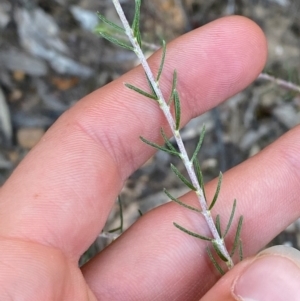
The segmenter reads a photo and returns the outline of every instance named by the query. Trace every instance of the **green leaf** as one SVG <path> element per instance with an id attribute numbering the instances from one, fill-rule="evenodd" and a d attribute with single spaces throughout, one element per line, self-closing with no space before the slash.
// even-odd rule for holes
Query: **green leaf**
<path id="1" fill-rule="evenodd" d="M 175 222 L 173 222 L 174 226 L 180 230 L 194 237 L 198 238 L 202 240 L 208 241 L 212 241 L 212 239 L 198 234 L 188 230 L 181 226 Z"/>
<path id="2" fill-rule="evenodd" d="M 195 191 L 197 190 L 190 181 L 185 178 L 176 167 L 172 164 L 171 163 L 171 168 L 178 178 L 188 187 L 192 190 Z"/>
<path id="3" fill-rule="evenodd" d="M 206 249 L 206 250 L 211 261 L 216 269 L 218 270 L 221 275 L 224 275 L 225 273 L 224 271 L 215 259 L 212 254 L 208 246 Z"/>
<path id="4" fill-rule="evenodd" d="M 180 126 L 181 112 L 181 108 L 179 95 L 177 91 L 178 90 L 174 90 L 174 96 L 175 112 L 175 129 L 178 130 L 179 130 Z"/>
<path id="5" fill-rule="evenodd" d="M 138 208 L 138 212 L 140 216 L 141 218 L 143 215 L 142 211 L 139 209 Z"/>
<path id="6" fill-rule="evenodd" d="M 174 197 L 165 189 L 164 188 L 164 193 L 173 201 L 184 207 L 194 211 L 202 213 L 201 212 L 203 211 L 199 209 L 188 205 L 182 202 L 178 199 Z"/>
<path id="7" fill-rule="evenodd" d="M 135 13 L 133 22 L 132 27 L 133 31 L 139 30 L 140 18 L 141 2 L 141 0 L 135 0 Z"/>
<path id="8" fill-rule="evenodd" d="M 148 93 L 144 91 L 139 88 L 127 83 L 126 82 L 125 86 L 130 89 L 133 90 L 138 93 L 148 98 L 152 99 L 156 101 L 158 100 L 156 96 Z"/>
<path id="9" fill-rule="evenodd" d="M 156 99 L 158 99 L 158 97 L 152 84 L 147 74 L 148 73 L 145 73 L 147 80 L 149 86 L 151 90 L 153 95 L 155 95 Z"/>
<path id="10" fill-rule="evenodd" d="M 213 247 L 215 250 L 220 259 L 225 262 L 228 262 L 228 260 L 223 254 L 219 248 L 219 247 L 216 241 L 214 239 L 212 242 Z"/>
<path id="11" fill-rule="evenodd" d="M 214 206 L 216 202 L 220 191 L 222 180 L 222 174 L 220 171 L 219 175 L 217 187 L 215 194 L 211 203 L 209 207 L 209 210 L 211 210 Z"/>
<path id="12" fill-rule="evenodd" d="M 243 216 L 242 215 L 239 219 L 239 220 L 236 233 L 234 241 L 232 250 L 230 254 L 231 258 L 233 256 L 238 245 L 240 241 L 240 235 L 242 227 L 243 220 Z"/>
<path id="13" fill-rule="evenodd" d="M 131 46 L 121 41 L 116 38 L 112 37 L 112 36 L 107 34 L 103 32 L 99 32 L 100 35 L 107 40 L 116 45 L 131 51 L 134 51 L 134 48 Z"/>
<path id="14" fill-rule="evenodd" d="M 242 241 L 240 238 L 239 245 L 239 258 L 241 262 L 243 259 L 243 250 Z"/>
<path id="15" fill-rule="evenodd" d="M 97 14 L 100 20 L 104 23 L 112 27 L 116 30 L 122 33 L 125 33 L 125 29 L 112 22 L 107 19 L 102 15 L 98 12 L 97 13 Z M 97 27 L 95 30 L 97 31 Z"/>
<path id="16" fill-rule="evenodd" d="M 191 162 L 194 162 L 195 158 L 196 159 L 202 145 L 204 139 L 205 133 L 205 126 L 203 126 L 199 139 L 198 143 L 197 144 L 196 148 L 191 159 Z"/>
<path id="17" fill-rule="evenodd" d="M 107 232 L 112 233 L 120 230 L 122 234 L 123 230 L 123 223 L 124 225 L 123 220 L 124 222 L 123 215 L 123 211 L 122 204 L 120 196 L 118 196 L 118 201 L 120 213 L 119 212 L 120 216 L 120 226 L 109 231 Z"/>
<path id="18" fill-rule="evenodd" d="M 199 162 L 196 158 L 196 160 L 194 160 L 194 167 L 197 179 L 200 186 L 202 190 L 203 194 L 203 195 L 206 201 L 205 189 L 204 186 L 204 181 L 202 173 Z"/>
<path id="19" fill-rule="evenodd" d="M 176 68 L 173 73 L 173 77 L 172 86 L 170 97 L 168 101 L 168 102 L 169 107 L 171 103 L 174 98 L 174 91 L 176 90 L 177 82 L 177 73 Z"/>
<path id="20" fill-rule="evenodd" d="M 176 156 L 181 157 L 181 154 L 176 151 L 176 152 L 161 146 L 155 143 L 151 142 L 146 139 L 142 137 L 139 138 L 145 143 L 157 149 L 168 153 Z"/>
<path id="21" fill-rule="evenodd" d="M 135 13 L 133 22 L 132 27 L 133 32 L 135 37 L 136 38 L 139 45 L 141 48 L 142 40 L 141 42 L 140 26 L 140 16 L 141 0 L 135 0 Z"/>
<path id="22" fill-rule="evenodd" d="M 137 31 L 135 34 L 136 39 L 140 47 L 142 47 L 142 40 L 141 36 L 140 31 Z"/>
<path id="23" fill-rule="evenodd" d="M 220 216 L 219 213 L 216 217 L 216 228 L 218 232 L 220 237 L 222 237 L 221 230 L 220 220 Z"/>
<path id="24" fill-rule="evenodd" d="M 118 201 L 120 212 L 120 229 L 122 233 L 123 231 L 124 220 L 123 215 L 123 208 L 121 200 L 121 198 L 122 197 L 118 196 Z"/>
<path id="25" fill-rule="evenodd" d="M 166 43 L 164 39 L 162 42 L 163 43 L 162 48 L 163 54 L 162 52 L 162 57 L 158 73 L 156 80 L 158 83 L 159 81 L 163 70 L 166 54 Z"/>
<path id="26" fill-rule="evenodd" d="M 171 150 L 175 152 L 177 152 L 177 151 L 170 141 L 168 139 L 162 127 L 161 129 L 161 134 L 164 140 L 167 147 Z"/>
<path id="27" fill-rule="evenodd" d="M 231 226 L 235 212 L 236 206 L 236 200 L 235 198 L 233 205 L 230 217 L 225 231 L 223 238 L 225 238 Z"/>

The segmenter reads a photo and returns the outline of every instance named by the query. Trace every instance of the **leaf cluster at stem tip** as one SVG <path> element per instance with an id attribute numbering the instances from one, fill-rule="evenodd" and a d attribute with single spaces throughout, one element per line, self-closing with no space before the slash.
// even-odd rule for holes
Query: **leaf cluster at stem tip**
<path id="1" fill-rule="evenodd" d="M 105 39 L 114 44 L 127 50 L 135 51 L 134 47 L 127 42 L 125 29 L 118 25 L 112 22 L 107 19 L 103 15 L 98 12 L 97 14 L 100 21 L 100 24 L 96 27 L 94 31 L 99 34 Z M 140 16 L 141 0 L 135 0 L 135 13 L 131 28 L 136 39 L 140 47 L 142 46 L 142 42 L 140 30 Z"/>

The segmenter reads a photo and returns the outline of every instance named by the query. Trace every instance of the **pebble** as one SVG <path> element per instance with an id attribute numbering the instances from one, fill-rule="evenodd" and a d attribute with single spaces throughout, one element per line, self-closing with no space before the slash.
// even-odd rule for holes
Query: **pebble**
<path id="1" fill-rule="evenodd" d="M 12 136 L 12 128 L 10 111 L 6 101 L 6 98 L 1 88 L 0 90 L 0 134 L 1 132 L 4 136 L 5 140 L 4 142 L 8 144 L 8 145 L 11 144 Z"/>
<path id="2" fill-rule="evenodd" d="M 20 128 L 17 132 L 17 138 L 18 144 L 22 147 L 26 149 L 30 149 L 34 147 L 44 134 L 45 132 L 45 130 L 41 128 Z"/>
<path id="3" fill-rule="evenodd" d="M 26 74 L 32 76 L 45 76 L 48 71 L 48 67 L 44 61 L 36 57 L 30 55 L 22 51 L 16 49 L 10 46 L 9 49 L 0 51 L 0 65 L 4 67 L 5 69 L 13 71 L 13 78 L 17 81 L 23 81 Z"/>
<path id="4" fill-rule="evenodd" d="M 275 108 L 274 107 L 273 114 L 279 121 L 280 122 L 289 129 L 295 126 L 300 123 L 300 113 L 295 110 L 292 105 L 288 104 L 284 104 Z"/>

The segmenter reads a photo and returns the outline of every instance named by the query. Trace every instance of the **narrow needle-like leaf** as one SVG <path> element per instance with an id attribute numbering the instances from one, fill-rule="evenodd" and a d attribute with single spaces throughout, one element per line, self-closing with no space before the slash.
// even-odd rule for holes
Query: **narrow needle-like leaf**
<path id="1" fill-rule="evenodd" d="M 117 39 L 103 32 L 99 32 L 100 35 L 104 38 L 111 42 L 111 43 L 116 44 L 116 45 L 131 51 L 134 51 L 134 48 L 132 46 L 128 45 Z"/>
<path id="2" fill-rule="evenodd" d="M 222 174 L 220 171 L 219 175 L 218 182 L 215 194 L 211 203 L 209 207 L 209 210 L 211 210 L 214 206 L 218 198 L 218 197 L 220 190 L 222 179 Z"/>
<path id="3" fill-rule="evenodd" d="M 120 230 L 122 234 L 123 230 L 123 211 L 122 204 L 120 196 L 118 196 L 118 201 L 120 213 L 119 212 L 120 218 L 120 226 L 109 231 L 107 232 L 112 233 Z"/>
<path id="4" fill-rule="evenodd" d="M 238 245 L 240 241 L 240 235 L 242 227 L 243 220 L 243 216 L 242 215 L 239 219 L 239 220 L 236 233 L 234 241 L 232 250 L 230 254 L 231 258 L 233 256 Z"/>
<path id="5" fill-rule="evenodd" d="M 181 226 L 175 222 L 173 222 L 174 226 L 180 230 L 194 237 L 201 239 L 201 240 L 212 241 L 212 239 L 198 234 L 188 230 Z"/>
<path id="6" fill-rule="evenodd" d="M 136 34 L 136 38 L 138 43 L 141 48 L 142 46 L 142 40 L 141 35 L 139 30 Z"/>
<path id="7" fill-rule="evenodd" d="M 221 229 L 220 220 L 220 216 L 219 213 L 216 217 L 216 228 L 218 232 L 220 237 L 222 237 Z"/>
<path id="8" fill-rule="evenodd" d="M 175 152 L 177 152 L 177 151 L 170 141 L 168 139 L 162 127 L 161 129 L 161 134 L 164 140 L 167 147 L 171 150 Z"/>
<path id="9" fill-rule="evenodd" d="M 192 190 L 195 191 L 197 190 L 190 181 L 185 178 L 176 167 L 172 164 L 171 163 L 171 168 L 178 178 L 188 187 Z"/>
<path id="10" fill-rule="evenodd" d="M 241 262 L 243 259 L 243 250 L 242 241 L 240 238 L 239 245 L 239 258 Z"/>
<path id="11" fill-rule="evenodd" d="M 158 99 L 157 95 L 153 86 L 147 74 L 148 73 L 145 73 L 147 80 L 149 86 L 153 95 L 155 95 L 156 99 Z"/>
<path id="12" fill-rule="evenodd" d="M 203 211 L 199 209 L 188 205 L 182 202 L 178 199 L 174 197 L 165 189 L 164 188 L 164 193 L 173 201 L 184 207 L 197 212 L 201 212 Z"/>
<path id="13" fill-rule="evenodd" d="M 133 31 L 138 30 L 139 30 L 140 15 L 141 1 L 142 0 L 135 0 L 135 13 L 133 22 L 132 27 Z"/>
<path id="14" fill-rule="evenodd" d="M 118 196 L 118 201 L 120 213 L 120 229 L 122 233 L 123 231 L 124 220 L 123 215 L 123 208 L 121 200 L 121 198 L 122 197 Z"/>
<path id="15" fill-rule="evenodd" d="M 138 93 L 146 97 L 154 100 L 157 101 L 157 96 L 150 94 L 145 91 L 141 90 L 141 89 L 130 84 L 126 83 L 125 86 L 130 89 L 133 90 Z"/>
<path id="16" fill-rule="evenodd" d="M 215 259 L 212 254 L 208 246 L 206 249 L 209 257 L 214 266 L 219 272 L 222 275 L 226 274 L 225 273 L 224 271 Z"/>
<path id="17" fill-rule="evenodd" d="M 125 33 L 125 29 L 112 22 L 107 19 L 102 15 L 99 13 L 97 13 L 97 14 L 99 18 L 102 22 L 107 24 L 112 27 L 116 30 L 120 32 Z"/>
<path id="18" fill-rule="evenodd" d="M 133 22 L 132 27 L 133 32 L 135 37 L 136 38 L 139 45 L 141 48 L 141 37 L 139 25 L 140 23 L 140 14 L 141 0 L 135 0 L 135 13 Z"/>
<path id="19" fill-rule="evenodd" d="M 170 97 L 168 101 L 168 103 L 169 107 L 171 103 L 174 98 L 174 91 L 176 90 L 177 82 L 177 72 L 178 71 L 174 70 L 173 75 L 172 87 Z"/>
<path id="20" fill-rule="evenodd" d="M 216 241 L 214 239 L 212 242 L 213 247 L 215 250 L 220 259 L 225 262 L 228 262 L 228 258 L 225 257 L 219 248 L 219 247 Z"/>
<path id="21" fill-rule="evenodd" d="M 155 143 L 151 142 L 146 139 L 142 137 L 139 138 L 145 143 L 159 150 L 169 153 L 173 155 L 175 155 L 179 157 L 181 157 L 181 154 L 180 153 L 176 151 L 176 152 L 161 146 Z"/>
<path id="22" fill-rule="evenodd" d="M 178 130 L 179 130 L 180 126 L 181 112 L 181 107 L 179 95 L 177 91 L 178 90 L 174 90 L 174 96 L 175 112 L 175 129 Z"/>
<path id="23" fill-rule="evenodd" d="M 203 192 L 203 195 L 206 200 L 206 198 L 204 185 L 204 181 L 202 173 L 199 162 L 198 160 L 194 160 L 194 166 L 197 179 L 200 186 Z"/>
<path id="24" fill-rule="evenodd" d="M 223 238 L 225 238 L 231 226 L 235 212 L 236 206 L 236 200 L 235 198 L 233 205 L 230 217 L 225 231 Z"/>
<path id="25" fill-rule="evenodd" d="M 160 65 L 158 73 L 156 80 L 158 83 L 159 81 L 163 70 L 166 54 L 166 43 L 164 39 L 162 42 L 163 46 L 162 44 L 162 56 Z"/>
<path id="26" fill-rule="evenodd" d="M 199 139 L 198 143 L 191 159 L 191 162 L 194 162 L 195 158 L 196 159 L 202 145 L 204 139 L 205 133 L 205 126 L 203 126 Z"/>

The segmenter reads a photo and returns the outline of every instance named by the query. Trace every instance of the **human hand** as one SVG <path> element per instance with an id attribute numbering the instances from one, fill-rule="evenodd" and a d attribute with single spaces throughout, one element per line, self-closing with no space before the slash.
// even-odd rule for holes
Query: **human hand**
<path id="1" fill-rule="evenodd" d="M 100 233 L 126 178 L 153 154 L 153 150 L 137 138 L 142 135 L 153 141 L 159 141 L 159 128 L 166 122 L 156 104 L 125 88 L 123 82 L 129 82 L 141 87 L 146 85 L 142 69 L 138 67 L 119 79 L 87 96 L 59 118 L 39 143 L 21 163 L 0 191 L 0 292 L 1 300 L 47 301 L 142 300 L 204 300 L 296 300 L 299 295 L 299 253 L 282 248 L 265 251 L 263 256 L 244 260 L 217 282 L 218 277 L 205 251 L 205 243 L 184 234 L 173 226 L 174 221 L 205 234 L 206 225 L 199 217 L 173 203 L 166 204 L 146 214 L 112 244 L 82 268 L 78 268 L 78 259 Z M 266 59 L 266 41 L 261 31 L 253 22 L 241 17 L 227 17 L 211 23 L 181 37 L 170 43 L 162 81 L 164 91 L 170 91 L 173 68 L 177 69 L 180 76 L 178 86 L 182 100 L 182 115 L 183 123 L 217 105 L 250 84 L 257 76 L 263 67 Z M 229 216 L 233 199 L 238 198 L 237 216 L 244 215 L 245 223 L 242 235 L 245 255 L 252 256 L 272 238 L 299 216 L 299 151 L 300 145 L 298 137 L 300 128 L 296 127 L 265 150 L 225 174 L 221 191 L 215 211 L 219 212 L 224 219 Z M 159 63 L 160 57 L 159 53 L 150 57 L 150 65 L 156 68 Z M 206 185 L 207 196 L 212 196 L 215 185 L 214 181 Z M 182 197 L 186 203 L 196 204 L 192 193 Z M 234 299 L 233 294 L 243 294 L 244 299 Z M 228 237 L 232 244 L 233 237 Z"/>

